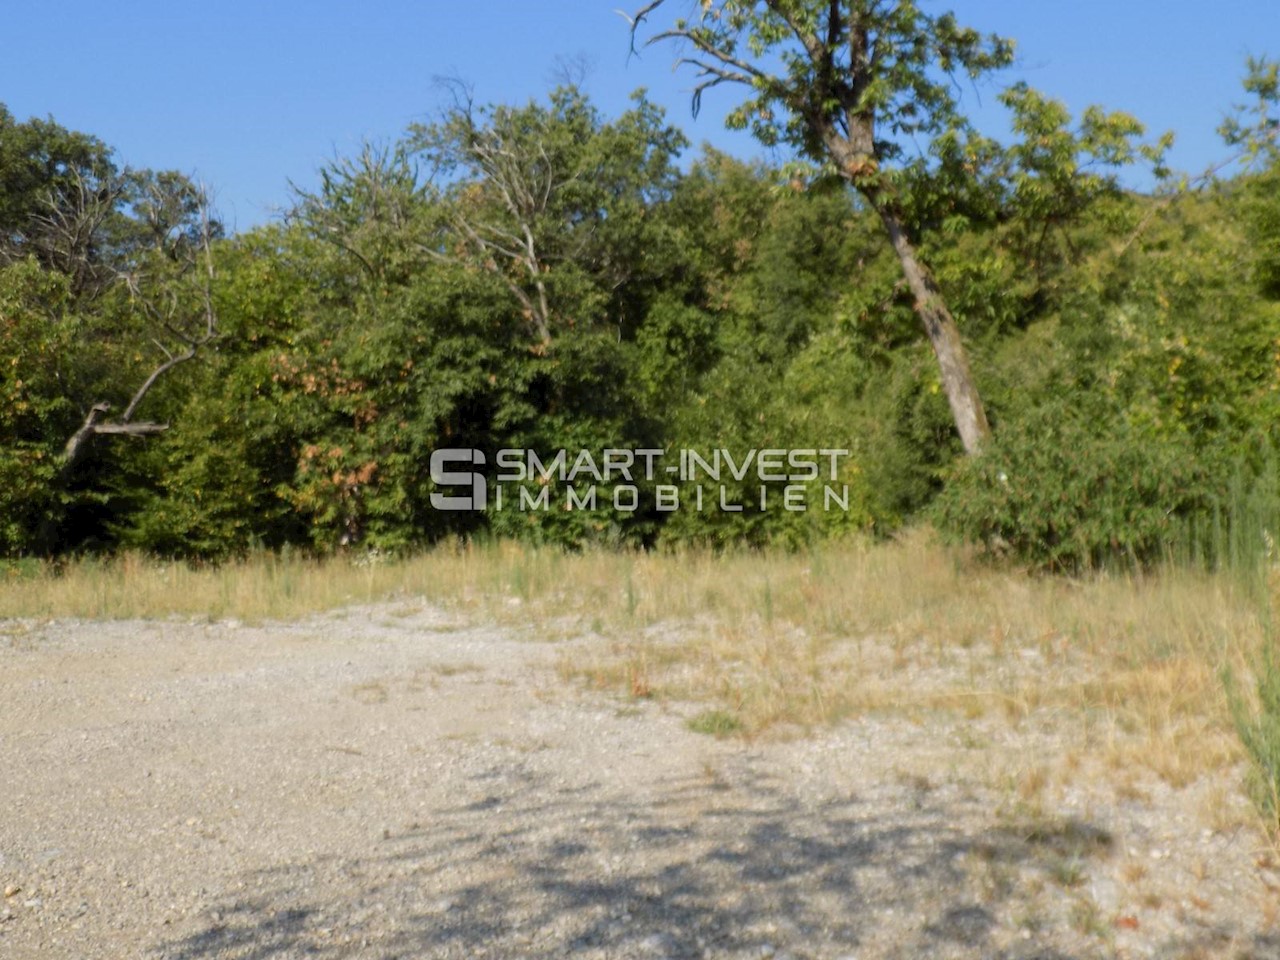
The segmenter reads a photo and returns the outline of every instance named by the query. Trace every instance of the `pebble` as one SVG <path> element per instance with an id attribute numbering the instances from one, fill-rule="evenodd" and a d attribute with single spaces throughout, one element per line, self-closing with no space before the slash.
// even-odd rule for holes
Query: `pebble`
<path id="1" fill-rule="evenodd" d="M 662 956 L 666 956 L 673 949 L 674 945 L 671 936 L 661 933 L 651 935 L 643 940 L 641 944 L 641 949 L 650 954 Z"/>

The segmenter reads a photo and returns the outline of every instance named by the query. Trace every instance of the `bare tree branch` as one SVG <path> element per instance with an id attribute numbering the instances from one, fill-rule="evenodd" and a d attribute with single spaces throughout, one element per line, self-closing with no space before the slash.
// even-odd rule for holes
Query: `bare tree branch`
<path id="1" fill-rule="evenodd" d="M 479 175 L 479 183 L 464 187 L 454 201 L 445 205 L 449 225 L 469 246 L 482 254 L 481 267 L 499 278 L 516 299 L 540 342 L 551 342 L 553 308 L 544 277 L 548 259 L 538 240 L 538 223 L 548 212 L 557 193 L 579 179 L 578 172 L 559 171 L 544 142 L 537 140 L 522 150 L 508 142 L 502 129 L 481 127 L 469 100 L 448 113 L 442 127 L 454 126 L 453 142 L 439 141 L 433 146 L 442 163 L 469 168 Z M 424 244 L 421 250 L 438 261 L 457 263 L 474 261 Z M 486 194 L 506 214 L 495 216 L 491 207 L 485 212 Z M 512 275 L 510 266 L 527 280 Z"/>
<path id="2" fill-rule="evenodd" d="M 71 185 L 52 189 L 42 200 L 42 210 L 32 215 L 33 237 L 41 256 L 55 269 L 71 278 L 72 286 L 76 292 L 92 292 L 109 284 L 110 272 L 94 257 L 103 226 L 115 212 L 126 190 L 126 178 L 112 175 L 99 182 L 90 182 L 78 168 L 70 171 Z"/>
<path id="3" fill-rule="evenodd" d="M 164 357 L 135 389 L 125 409 L 117 420 L 109 422 L 102 420 L 112 409 L 110 402 L 102 401 L 91 406 L 80 427 L 68 440 L 63 453 L 63 470 L 70 470 L 83 454 L 94 435 L 148 436 L 161 433 L 168 429 L 168 424 L 133 420 L 138 409 L 153 388 L 175 368 L 196 358 L 202 348 L 213 342 L 219 336 L 217 315 L 212 296 L 212 286 L 216 278 L 211 242 L 213 228 L 203 188 L 200 193 L 199 252 L 192 255 L 187 264 L 188 271 L 201 271 L 199 318 L 184 318 L 182 301 L 167 284 L 163 292 L 163 307 L 147 296 L 141 279 L 136 272 L 119 275 L 135 304 L 168 335 L 183 345 L 184 349 L 176 352 L 157 338 L 151 338 Z"/>

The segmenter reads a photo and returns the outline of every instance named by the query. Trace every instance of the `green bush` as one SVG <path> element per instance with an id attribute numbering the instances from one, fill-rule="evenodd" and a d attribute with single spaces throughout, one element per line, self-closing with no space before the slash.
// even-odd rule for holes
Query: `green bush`
<path id="1" fill-rule="evenodd" d="M 1023 418 L 1003 425 L 984 455 L 958 464 L 932 510 L 938 527 L 951 541 L 972 543 L 1040 569 L 1075 572 L 1118 563 L 1144 567 L 1167 557 L 1183 535 L 1188 517 L 1208 513 L 1212 501 L 1206 470 L 1185 438 L 1137 429 L 1120 416 L 1097 416 L 1066 401 L 1034 409 Z"/>

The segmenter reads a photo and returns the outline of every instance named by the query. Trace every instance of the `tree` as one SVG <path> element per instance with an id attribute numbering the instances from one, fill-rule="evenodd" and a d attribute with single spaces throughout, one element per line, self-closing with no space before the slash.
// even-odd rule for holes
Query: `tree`
<path id="1" fill-rule="evenodd" d="M 0 104 L 0 392 L 0 485 L 6 489 L 0 500 L 0 554 L 40 553 L 111 540 L 122 502 L 130 501 L 141 446 L 93 443 L 95 436 L 144 437 L 165 432 L 167 416 L 193 380 L 173 373 L 213 345 L 218 331 L 212 296 L 214 243 L 221 235 L 221 225 L 210 217 L 204 191 L 182 173 L 133 169 L 117 164 L 113 151 L 97 138 L 63 128 L 51 119 L 19 122 Z"/>
<path id="2" fill-rule="evenodd" d="M 113 162 L 110 149 L 95 137 L 68 130 L 51 120 L 32 119 L 21 123 L 0 103 L 0 266 L 32 257 L 42 266 L 68 276 L 74 295 L 97 294 L 112 282 L 111 272 L 103 262 L 103 249 L 109 246 L 110 223 L 118 218 L 118 211 L 127 183 Z"/>
<path id="3" fill-rule="evenodd" d="M 670 268 L 677 258 L 653 215 L 679 182 L 675 159 L 688 142 L 639 91 L 633 98 L 634 106 L 613 122 L 605 122 L 580 89 L 565 85 L 551 92 L 548 104 L 477 107 L 458 86 L 454 105 L 437 124 L 411 126 L 409 146 L 437 174 L 432 185 L 443 218 L 439 237 L 425 250 L 440 262 L 470 265 L 500 279 L 517 302 L 539 350 L 545 352 L 565 329 L 610 324 L 619 339 L 630 339 L 639 320 L 632 301 L 635 288 Z"/>
<path id="4" fill-rule="evenodd" d="M 1280 164 L 1280 104 L 1280 63 L 1268 57 L 1251 57 L 1246 60 L 1246 75 L 1243 85 L 1246 92 L 1253 95 L 1255 101 L 1248 105 L 1238 105 L 1220 127 L 1218 131 L 1228 145 L 1241 149 L 1238 158 L 1247 166 L 1258 163 Z"/>
<path id="5" fill-rule="evenodd" d="M 359 270 L 361 277 L 351 277 L 343 285 L 348 295 L 362 289 L 378 298 L 389 288 L 406 283 L 426 266 L 429 259 L 421 250 L 429 224 L 430 197 L 408 150 L 402 142 L 389 147 L 366 142 L 355 157 L 339 157 L 320 168 L 321 186 L 316 192 L 293 187 L 298 201 L 287 216 L 288 222 L 301 225 L 308 234 L 334 247 Z"/>
<path id="6" fill-rule="evenodd" d="M 163 356 L 135 388 L 121 416 L 113 422 L 103 421 L 112 405 L 100 395 L 90 404 L 78 429 L 68 438 L 63 453 L 64 468 L 71 469 L 84 452 L 86 440 L 97 434 L 147 435 L 162 432 L 166 425 L 134 421 L 134 414 L 151 389 L 174 368 L 194 358 L 216 336 L 216 322 L 208 287 L 214 273 L 210 243 L 221 235 L 221 225 L 211 217 L 204 191 L 181 173 L 117 168 L 110 148 L 95 137 L 68 130 L 51 120 L 34 119 L 20 123 L 0 104 L 0 268 L 30 260 L 43 269 L 67 278 L 68 305 L 81 309 L 99 306 L 112 288 L 126 288 L 132 313 L 144 317 L 143 335 Z M 199 303 L 194 309 L 182 290 L 191 275 L 198 275 Z M 117 371 L 112 387 L 133 371 Z"/>
<path id="7" fill-rule="evenodd" d="M 970 130 L 953 94 L 959 75 L 975 80 L 1012 62 L 1012 42 L 960 26 L 952 14 L 926 14 L 914 0 L 887 4 L 879 0 L 702 0 L 692 16 L 649 38 L 647 45 L 668 40 L 684 41 L 693 51 L 678 61 L 699 71 L 692 102 L 696 114 L 704 91 L 726 83 L 749 87 L 752 95 L 728 116 L 729 126 L 749 130 L 767 146 L 786 142 L 842 177 L 875 211 L 898 259 L 918 317 L 933 348 L 957 430 L 968 454 L 978 453 L 991 431 L 956 324 L 930 269 L 920 255 L 917 225 L 911 222 L 910 180 L 902 164 L 911 142 L 955 137 Z M 633 40 L 642 23 L 667 1 L 653 0 L 632 19 Z"/>
<path id="8" fill-rule="evenodd" d="M 195 359 L 201 350 L 214 342 L 220 334 L 211 290 L 215 275 L 212 241 L 221 228 L 209 215 L 207 197 L 183 176 L 162 174 L 138 179 L 149 189 L 138 201 L 139 229 L 149 235 L 154 245 L 148 254 L 136 257 L 129 270 L 116 275 L 127 290 L 131 305 L 143 318 L 152 345 L 162 356 L 135 388 L 120 416 L 109 422 L 103 419 L 112 409 L 111 402 L 100 399 L 91 405 L 80 427 L 69 437 L 63 452 L 64 469 L 71 470 L 83 453 L 88 440 L 96 435 L 148 436 L 166 432 L 168 424 L 134 420 L 134 415 L 152 389 L 174 369 Z M 192 225 L 183 211 L 189 205 L 199 225 Z"/>

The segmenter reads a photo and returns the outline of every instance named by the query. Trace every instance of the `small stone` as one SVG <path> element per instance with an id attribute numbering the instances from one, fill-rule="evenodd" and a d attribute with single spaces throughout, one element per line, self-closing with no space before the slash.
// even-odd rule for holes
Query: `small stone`
<path id="1" fill-rule="evenodd" d="M 12 898 L 22 891 L 18 885 L 9 885 L 4 888 L 3 894 L 6 899 Z"/>
<path id="2" fill-rule="evenodd" d="M 672 937 L 664 933 L 655 933 L 644 939 L 640 945 L 641 950 L 650 955 L 666 957 L 673 947 Z"/>

